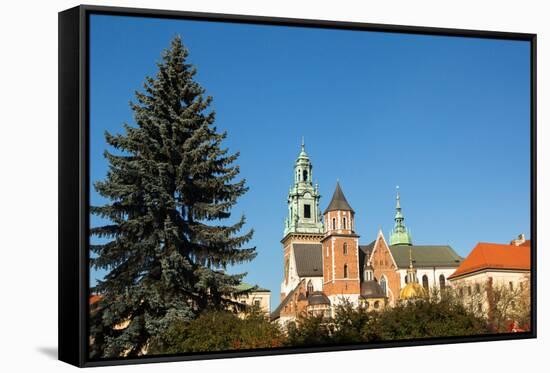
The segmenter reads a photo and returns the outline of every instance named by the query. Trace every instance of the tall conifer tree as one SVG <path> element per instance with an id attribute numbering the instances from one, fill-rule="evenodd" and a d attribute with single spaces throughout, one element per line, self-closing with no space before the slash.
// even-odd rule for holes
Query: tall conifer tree
<path id="1" fill-rule="evenodd" d="M 102 297 L 90 310 L 91 357 L 137 356 L 142 353 L 151 337 L 163 332 L 176 320 L 190 320 L 206 309 L 223 309 L 233 302 L 229 299 L 245 274 L 231 275 L 226 272 L 226 266 L 252 260 L 256 256 L 255 248 L 242 248 L 252 237 L 252 230 L 241 234 L 245 221 L 244 215 L 234 224 L 220 225 L 221 221 L 230 218 L 230 210 L 247 190 L 244 179 L 235 181 L 240 169 L 235 163 L 239 153 L 231 154 L 221 145 L 227 133 L 218 132 L 214 125 L 215 113 L 209 109 L 212 99 L 194 79 L 197 70 L 187 61 L 188 52 L 179 37 L 175 37 L 168 50 L 164 51 L 155 78 L 146 77 L 143 92 L 136 92 L 136 102 L 130 104 L 134 114 L 136 126 L 124 125 L 124 134 L 105 134 L 106 142 L 118 152 L 104 152 L 110 166 L 106 178 L 93 184 L 98 192 L 109 201 L 106 205 L 92 207 L 90 212 L 108 220 L 107 224 L 91 229 L 91 235 L 105 239 L 106 243 L 91 245 L 93 268 L 106 270 L 107 275 L 91 290 Z"/>

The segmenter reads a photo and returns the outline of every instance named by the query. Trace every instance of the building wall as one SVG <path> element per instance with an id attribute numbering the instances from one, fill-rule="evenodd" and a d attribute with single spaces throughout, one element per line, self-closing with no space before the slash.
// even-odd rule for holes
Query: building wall
<path id="1" fill-rule="evenodd" d="M 448 279 L 449 276 L 456 271 L 456 267 L 431 267 L 429 268 L 417 268 L 417 274 L 418 282 L 423 286 L 423 275 L 427 276 L 428 280 L 429 288 L 428 290 L 430 291 L 434 288 L 440 289 L 439 288 L 440 285 L 439 280 L 440 275 L 443 275 L 445 279 L 445 284 L 450 286 L 451 285 Z M 400 287 L 402 288 L 406 285 L 405 281 L 406 275 L 406 269 L 399 269 L 398 271 L 400 278 Z"/>
<path id="2" fill-rule="evenodd" d="M 323 241 L 323 290 L 327 296 L 347 294 L 359 294 L 360 288 L 360 282 L 358 260 L 358 238 L 354 236 L 330 236 Z M 347 254 L 344 254 L 344 245 L 347 245 Z M 347 266 L 347 277 L 344 276 L 345 266 Z"/>
<path id="3" fill-rule="evenodd" d="M 237 301 L 245 304 L 251 306 L 258 305 L 262 311 L 269 315 L 271 311 L 270 307 L 271 295 L 271 291 L 253 291 L 255 292 L 250 292 L 248 296 L 241 296 L 237 297 Z"/>
<path id="4" fill-rule="evenodd" d="M 494 288 L 502 286 L 508 287 L 512 290 L 517 290 L 527 280 L 530 275 L 529 271 L 486 270 L 455 278 L 450 280 L 450 282 L 459 295 L 466 307 L 481 316 L 487 316 L 489 309 L 489 304 L 487 294 L 489 283 Z"/>

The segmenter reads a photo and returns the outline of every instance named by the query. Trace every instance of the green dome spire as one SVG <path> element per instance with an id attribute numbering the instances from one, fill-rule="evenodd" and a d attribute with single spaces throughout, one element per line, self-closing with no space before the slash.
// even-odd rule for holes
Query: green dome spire
<path id="1" fill-rule="evenodd" d="M 390 245 L 412 245 L 412 238 L 409 230 L 405 227 L 404 222 L 404 218 L 401 207 L 400 202 L 399 186 L 397 186 L 396 206 L 395 223 L 394 227 L 390 234 Z"/>

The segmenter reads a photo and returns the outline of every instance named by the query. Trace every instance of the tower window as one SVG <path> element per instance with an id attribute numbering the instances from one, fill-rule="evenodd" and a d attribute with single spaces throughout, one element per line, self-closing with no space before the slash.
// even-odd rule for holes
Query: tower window
<path id="1" fill-rule="evenodd" d="M 348 243 L 344 242 L 343 247 L 343 254 L 346 255 L 347 255 L 348 250 L 347 249 L 347 244 Z"/>
<path id="2" fill-rule="evenodd" d="M 336 220 L 334 217 L 332 220 L 332 229 L 335 230 L 336 228 Z"/>
<path id="3" fill-rule="evenodd" d="M 303 180 L 304 182 L 308 181 L 308 172 L 307 170 L 303 170 Z"/>
<path id="4" fill-rule="evenodd" d="M 304 218 L 311 218 L 311 205 L 307 204 L 304 204 Z"/>
<path id="5" fill-rule="evenodd" d="M 348 278 L 348 267 L 346 263 L 343 268 L 344 271 L 343 276 L 344 278 Z"/>
<path id="6" fill-rule="evenodd" d="M 346 219 L 344 216 L 343 221 L 343 229 L 346 229 Z"/>
<path id="7" fill-rule="evenodd" d="M 313 293 L 314 289 L 313 290 L 313 285 L 311 281 L 312 280 L 308 281 L 307 288 L 307 293 L 309 294 Z"/>

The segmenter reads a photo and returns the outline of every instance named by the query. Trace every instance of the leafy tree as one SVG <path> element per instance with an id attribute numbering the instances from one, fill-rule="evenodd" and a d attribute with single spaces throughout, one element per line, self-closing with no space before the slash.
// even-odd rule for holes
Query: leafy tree
<path id="1" fill-rule="evenodd" d="M 469 312 L 449 291 L 436 297 L 430 297 L 412 302 L 402 302 L 391 308 L 387 308 L 378 315 L 369 336 L 370 340 L 392 340 L 457 336 L 462 336 L 483 334 L 488 332 L 485 320 Z"/>
<path id="2" fill-rule="evenodd" d="M 205 312 L 195 320 L 189 321 L 179 321 L 175 323 L 162 335 L 152 341 L 150 353 L 156 354 L 163 353 L 201 352 L 210 351 L 224 351 L 238 349 L 250 349 L 280 347 L 285 337 L 276 323 L 270 323 L 260 310 L 252 310 L 243 317 L 239 317 L 234 313 L 226 311 L 219 311 Z"/>
<path id="3" fill-rule="evenodd" d="M 369 341 L 370 336 L 368 332 L 374 319 L 374 313 L 368 311 L 364 306 L 354 307 L 352 303 L 346 299 L 336 306 L 334 321 L 334 331 L 332 335 L 334 342 L 343 344 L 348 343 L 366 342 Z"/>
<path id="4" fill-rule="evenodd" d="M 328 320 L 321 315 L 309 315 L 304 313 L 297 318 L 296 322 L 292 322 L 287 325 L 287 337 L 286 344 L 289 346 L 306 346 L 333 343 L 332 335 L 333 327 L 329 320 Z"/>
<path id="5" fill-rule="evenodd" d="M 130 103 L 136 126 L 125 124 L 123 134 L 105 133 L 106 142 L 116 151 L 104 151 L 110 166 L 105 180 L 94 183 L 95 188 L 108 202 L 101 206 L 93 206 L 90 211 L 108 223 L 91 229 L 91 235 L 104 239 L 104 243 L 92 245 L 92 267 L 108 271 L 105 277 L 91 290 L 101 296 L 91 315 L 91 357 L 135 356 L 143 353 L 151 337 L 163 333 L 176 320 L 191 320 L 205 309 L 222 309 L 234 302 L 231 297 L 244 274 L 230 275 L 225 270 L 227 266 L 251 260 L 256 256 L 255 248 L 242 248 L 252 237 L 252 231 L 240 234 L 245 222 L 244 216 L 232 224 L 222 226 L 220 222 L 231 217 L 230 210 L 247 190 L 244 179 L 235 181 L 240 169 L 234 164 L 239 153 L 231 154 L 221 145 L 227 133 L 218 131 L 214 125 L 215 113 L 209 109 L 212 99 L 194 79 L 197 70 L 188 62 L 188 53 L 179 36 L 163 54 L 155 78 L 146 77 L 143 92 L 136 92 L 136 102 Z"/>

